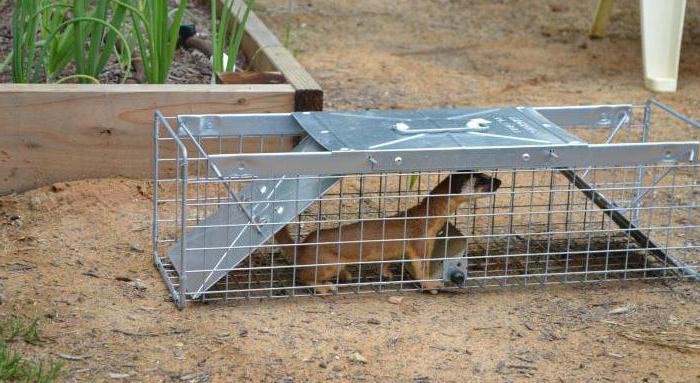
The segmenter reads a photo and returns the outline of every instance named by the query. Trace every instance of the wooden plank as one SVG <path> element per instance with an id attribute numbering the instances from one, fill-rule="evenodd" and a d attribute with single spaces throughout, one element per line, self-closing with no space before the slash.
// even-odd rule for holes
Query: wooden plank
<path id="1" fill-rule="evenodd" d="M 281 84 L 286 83 L 285 77 L 279 72 L 259 72 L 238 71 L 234 72 L 225 72 L 217 73 L 217 82 L 224 84 Z"/>
<path id="2" fill-rule="evenodd" d="M 157 109 L 169 116 L 185 113 L 257 113 L 294 111 L 294 90 L 289 84 L 249 85 L 101 85 L 0 84 L 0 162 L 0 195 L 27 190 L 56 182 L 88 178 L 121 176 L 139 178 L 149 177 L 152 169 L 152 131 L 153 113 Z"/>
<path id="3" fill-rule="evenodd" d="M 295 111 L 320 111 L 323 107 L 323 92 L 320 86 L 280 42 L 255 13 L 251 11 L 246 27 L 246 31 L 241 43 L 241 48 L 244 54 L 248 57 L 252 67 L 256 71 L 280 71 L 296 91 L 295 106 Z M 244 14 L 237 9 L 245 9 L 245 0 L 234 0 L 234 5 L 232 13 L 233 17 Z M 218 0 L 219 5 L 222 5 L 224 0 Z"/>

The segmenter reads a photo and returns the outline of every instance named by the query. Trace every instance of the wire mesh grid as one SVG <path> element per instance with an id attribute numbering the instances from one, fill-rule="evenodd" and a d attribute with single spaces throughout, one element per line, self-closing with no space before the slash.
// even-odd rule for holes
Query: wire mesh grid
<path id="1" fill-rule="evenodd" d="M 195 299 L 205 301 L 412 290 L 457 289 L 471 287 L 592 282 L 614 279 L 678 278 L 686 270 L 697 270 L 700 263 L 700 230 L 698 164 L 673 162 L 639 166 L 551 169 L 485 169 L 460 171 L 402 172 L 332 176 L 285 176 L 286 181 L 298 182 L 331 178 L 338 181 L 316 199 L 288 200 L 261 198 L 278 178 L 226 177 L 211 171 L 208 154 L 287 152 L 300 141 L 300 136 L 196 136 L 173 132 L 174 119 L 162 119 L 170 124 L 156 122 L 156 187 L 154 215 L 154 259 L 176 300 L 182 302 Z M 226 275 L 197 297 L 182 290 L 180 274 L 167 255 L 167 248 L 182 240 L 216 210 L 242 206 L 245 212 L 271 200 L 273 211 L 285 201 L 309 206 L 293 220 L 228 224 L 233 231 L 236 225 L 285 227 L 292 240 L 281 244 L 273 238 L 248 250 L 251 254 L 233 268 L 224 268 Z M 613 129 L 602 136 L 606 142 L 648 140 L 648 119 L 639 107 L 623 129 Z M 213 269 L 204 267 L 184 270 L 185 277 L 211 273 Z M 571 129 L 581 136 L 596 135 L 597 131 Z M 189 252 L 203 250 L 183 246 L 183 260 Z M 463 277 L 450 280 L 450 271 L 460 271 Z M 455 189 L 459 176 L 467 186 Z M 479 177 L 491 186 L 478 188 Z M 412 258 L 409 249 L 417 249 Z"/>

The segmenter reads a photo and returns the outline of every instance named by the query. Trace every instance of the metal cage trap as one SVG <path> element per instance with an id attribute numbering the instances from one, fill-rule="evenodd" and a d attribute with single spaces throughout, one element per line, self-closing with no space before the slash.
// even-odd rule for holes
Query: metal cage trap
<path id="1" fill-rule="evenodd" d="M 700 279 L 700 228 L 698 162 L 699 142 L 656 142 L 651 136 L 673 137 L 700 124 L 651 99 L 645 105 L 347 112 L 311 112 L 280 114 L 154 116 L 153 258 L 178 306 L 187 302 L 410 290 L 460 289 L 465 287 L 590 282 L 615 279 L 682 278 Z"/>

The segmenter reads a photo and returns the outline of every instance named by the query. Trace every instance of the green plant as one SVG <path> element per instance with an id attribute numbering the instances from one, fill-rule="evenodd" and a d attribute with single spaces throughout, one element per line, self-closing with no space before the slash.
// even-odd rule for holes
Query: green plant
<path id="1" fill-rule="evenodd" d="M 414 187 L 418 179 L 418 175 L 416 174 L 412 174 L 409 179 L 409 190 L 412 190 Z"/>
<path id="2" fill-rule="evenodd" d="M 187 2 L 186 0 L 181 0 L 178 7 L 171 12 L 168 9 L 168 2 L 164 0 L 135 0 L 136 6 L 129 9 L 131 15 L 134 32 L 140 52 L 146 78 L 149 83 L 165 83 L 167 78 L 179 35 L 179 28 Z M 169 15 L 173 20 L 169 24 Z"/>
<path id="3" fill-rule="evenodd" d="M 33 72 L 36 66 L 35 51 L 37 45 L 36 36 L 36 31 L 37 27 L 35 14 L 40 4 L 39 0 L 29 0 L 25 1 L 19 1 L 14 7 L 12 19 L 12 80 L 16 83 L 27 83 L 31 81 Z"/>
<path id="4" fill-rule="evenodd" d="M 54 58 L 47 59 L 46 72 L 47 81 L 51 81 L 56 74 L 63 70 L 71 51 L 76 74 L 57 81 L 61 82 L 72 78 L 84 82 L 98 82 L 97 78 L 104 68 L 115 49 L 117 37 L 122 41 L 124 49 L 127 53 L 128 58 L 123 63 L 122 56 L 117 55 L 117 59 L 121 62 L 125 73 L 130 72 L 130 50 L 126 39 L 120 30 L 126 15 L 127 5 L 117 0 L 97 0 L 95 6 L 90 6 L 90 0 L 73 0 L 73 6 L 69 8 L 72 12 L 72 17 L 63 22 L 60 10 L 67 8 L 67 2 L 46 4 L 45 9 L 53 9 L 57 11 L 58 17 L 52 17 L 46 14 L 42 19 L 42 28 L 47 35 L 38 60 L 42 65 L 45 56 Z M 128 76 L 124 75 L 121 81 L 125 81 Z"/>
<path id="5" fill-rule="evenodd" d="M 14 316 L 0 321 L 0 382 L 35 382 L 48 383 L 57 380 L 63 365 L 59 362 L 51 362 L 47 364 L 43 362 L 39 362 L 26 358 L 20 353 L 12 350 L 7 342 L 12 341 L 23 340 L 28 343 L 35 344 L 39 341 L 38 320 L 35 319 L 27 323 L 27 321 Z"/>
<path id="6" fill-rule="evenodd" d="M 38 330 L 38 319 L 34 319 L 27 324 L 25 321 L 15 316 L 0 321 L 0 339 L 7 340 L 16 340 L 21 339 L 30 344 L 36 344 L 40 342 Z"/>
<path id="7" fill-rule="evenodd" d="M 72 31 L 73 25 L 68 25 L 65 32 L 45 46 L 47 54 L 44 58 L 44 68 L 50 77 L 55 77 L 59 71 L 67 66 L 73 56 L 73 52 L 70 45 L 72 42 Z M 55 3 L 51 6 L 44 0 L 41 12 L 38 15 L 40 23 L 40 32 L 41 36 L 47 36 L 57 30 L 64 21 L 69 18 L 68 13 L 72 7 L 69 0 L 62 0 Z"/>
<path id="8" fill-rule="evenodd" d="M 26 359 L 18 352 L 12 351 L 8 345 L 4 341 L 0 340 L 0 382 L 11 382 L 15 381 L 22 382 L 27 382 L 48 383 L 57 380 L 60 374 L 63 364 L 59 362 L 52 362 L 47 365 L 42 362 L 36 362 Z"/>
<path id="9" fill-rule="evenodd" d="M 42 69 L 48 83 L 59 76 L 72 60 L 75 64 L 75 74 L 58 80 L 60 82 L 70 79 L 77 79 L 82 82 L 98 82 L 97 78 L 113 53 L 118 36 L 125 45 L 126 56 L 131 56 L 127 42 L 119 30 L 125 18 L 128 5 L 118 0 L 97 0 L 93 6 L 89 0 L 63 0 L 52 2 L 48 0 L 27 0 L 19 2 L 13 13 L 13 47 L 12 56 L 13 82 L 39 82 Z M 118 55 L 118 59 L 127 74 L 130 68 L 130 57 L 127 61 Z M 38 59 L 34 58 L 39 47 Z"/>
<path id="10" fill-rule="evenodd" d="M 236 12 L 236 17 L 231 19 L 234 4 L 234 0 L 225 0 L 221 16 L 217 26 L 217 10 L 216 1 L 211 1 L 212 26 L 212 48 L 213 54 L 212 59 L 212 67 L 214 73 L 225 71 L 230 72 L 235 70 L 235 65 L 241 42 L 250 13 L 254 4 L 254 0 L 247 0 L 245 7 L 241 6 Z M 224 54 L 229 57 L 224 66 Z M 228 46 L 226 43 L 228 37 Z M 243 13 L 241 18 L 241 12 Z"/>

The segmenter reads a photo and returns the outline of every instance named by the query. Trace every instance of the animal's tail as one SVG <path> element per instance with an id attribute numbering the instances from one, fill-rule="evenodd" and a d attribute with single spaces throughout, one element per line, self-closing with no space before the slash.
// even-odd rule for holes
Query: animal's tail
<path id="1" fill-rule="evenodd" d="M 286 225 L 282 229 L 275 233 L 274 238 L 278 245 L 292 245 L 296 244 L 296 243 L 291 236 Z M 288 253 L 287 246 L 281 246 L 280 249 L 283 255 L 291 262 L 291 258 Z"/>

